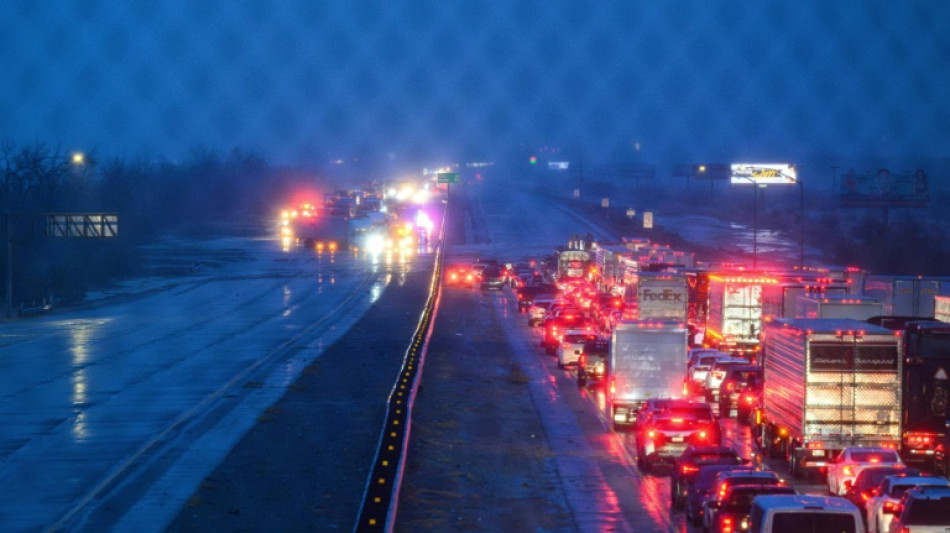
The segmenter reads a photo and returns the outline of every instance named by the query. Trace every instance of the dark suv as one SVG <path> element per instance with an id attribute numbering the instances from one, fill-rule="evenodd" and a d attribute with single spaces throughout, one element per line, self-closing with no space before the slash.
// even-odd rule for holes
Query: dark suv
<path id="1" fill-rule="evenodd" d="M 743 396 L 748 395 L 756 395 L 760 392 L 763 379 L 763 369 L 756 365 L 738 365 L 727 367 L 726 374 L 720 386 L 719 397 L 719 414 L 721 418 L 728 418 L 732 416 L 731 411 L 735 409 L 737 418 L 741 421 L 747 420 L 751 409 L 751 405 L 743 402 Z"/>
<path id="2" fill-rule="evenodd" d="M 482 290 L 502 290 L 505 284 L 504 274 L 501 268 L 496 265 L 489 265 L 481 272 L 480 286 Z"/>
<path id="3" fill-rule="evenodd" d="M 701 468 L 707 465 L 740 465 L 749 464 L 748 460 L 741 458 L 733 448 L 721 446 L 709 446 L 691 445 L 685 449 L 676 462 L 676 468 L 671 477 L 671 503 L 674 508 L 681 508 L 685 505 L 686 499 Z"/>

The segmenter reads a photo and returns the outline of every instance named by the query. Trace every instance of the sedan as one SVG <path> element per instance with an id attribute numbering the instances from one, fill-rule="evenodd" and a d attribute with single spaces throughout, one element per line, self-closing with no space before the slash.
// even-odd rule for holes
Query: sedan
<path id="1" fill-rule="evenodd" d="M 874 466 L 897 465 L 904 465 L 895 450 L 890 448 L 878 447 L 849 446 L 844 449 L 832 463 L 828 465 L 827 474 L 827 481 L 828 491 L 834 495 L 845 495 L 856 477 L 864 468 Z"/>
<path id="2" fill-rule="evenodd" d="M 942 477 L 930 476 L 915 476 L 893 475 L 886 477 L 873 493 L 872 497 L 866 502 L 866 513 L 868 529 L 868 533 L 877 533 L 889 531 L 890 524 L 895 513 L 898 509 L 901 498 L 905 492 L 915 487 L 950 487 L 950 481 Z"/>

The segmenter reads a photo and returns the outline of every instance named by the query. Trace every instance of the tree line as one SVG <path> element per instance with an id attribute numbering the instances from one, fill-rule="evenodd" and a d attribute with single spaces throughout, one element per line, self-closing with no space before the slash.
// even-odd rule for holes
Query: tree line
<path id="1" fill-rule="evenodd" d="M 237 149 L 224 156 L 207 150 L 195 149 L 184 162 L 110 159 L 100 162 L 95 153 L 78 154 L 45 143 L 19 144 L 5 140 L 0 145 L 0 211 L 3 215 L 2 234 L 5 244 L 0 247 L 0 266 L 6 278 L 8 258 L 12 258 L 12 302 L 14 307 L 31 306 L 48 298 L 67 304 L 80 301 L 91 287 L 104 285 L 116 279 L 141 273 L 144 267 L 138 247 L 156 240 L 163 233 L 186 232 L 257 222 L 270 214 L 292 188 L 315 177 L 296 170 L 270 167 L 260 156 Z M 109 213 L 118 215 L 118 235 L 114 238 L 53 237 L 47 234 L 47 215 L 66 213 Z M 4 282 L 1 292 L 6 296 L 7 286 Z"/>

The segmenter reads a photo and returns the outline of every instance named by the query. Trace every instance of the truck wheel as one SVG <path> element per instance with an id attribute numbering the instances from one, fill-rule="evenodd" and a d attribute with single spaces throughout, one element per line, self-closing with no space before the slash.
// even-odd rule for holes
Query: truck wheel
<path id="1" fill-rule="evenodd" d="M 719 407 L 719 415 L 721 419 L 726 419 L 730 418 L 730 407 L 728 401 L 724 401 L 720 398 Z"/>
<path id="2" fill-rule="evenodd" d="M 741 405 L 737 407 L 737 423 L 744 425 L 750 425 L 750 413 L 748 409 L 743 409 Z"/>

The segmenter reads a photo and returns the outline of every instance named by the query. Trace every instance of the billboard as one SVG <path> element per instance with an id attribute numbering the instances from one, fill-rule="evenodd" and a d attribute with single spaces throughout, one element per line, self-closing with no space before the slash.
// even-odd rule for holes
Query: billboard
<path id="1" fill-rule="evenodd" d="M 758 164 L 740 163 L 731 165 L 731 173 L 730 182 L 733 184 L 759 184 L 763 185 L 784 184 L 797 184 L 797 172 L 794 165 L 779 163 L 764 163 Z"/>
<path id="2" fill-rule="evenodd" d="M 839 206 L 844 207 L 871 208 L 903 207 L 912 208 L 926 207 L 929 202 L 929 192 L 928 179 L 923 169 L 918 169 L 913 173 L 892 174 L 887 168 L 881 168 L 876 172 L 856 173 L 853 169 L 841 176 Z"/>

